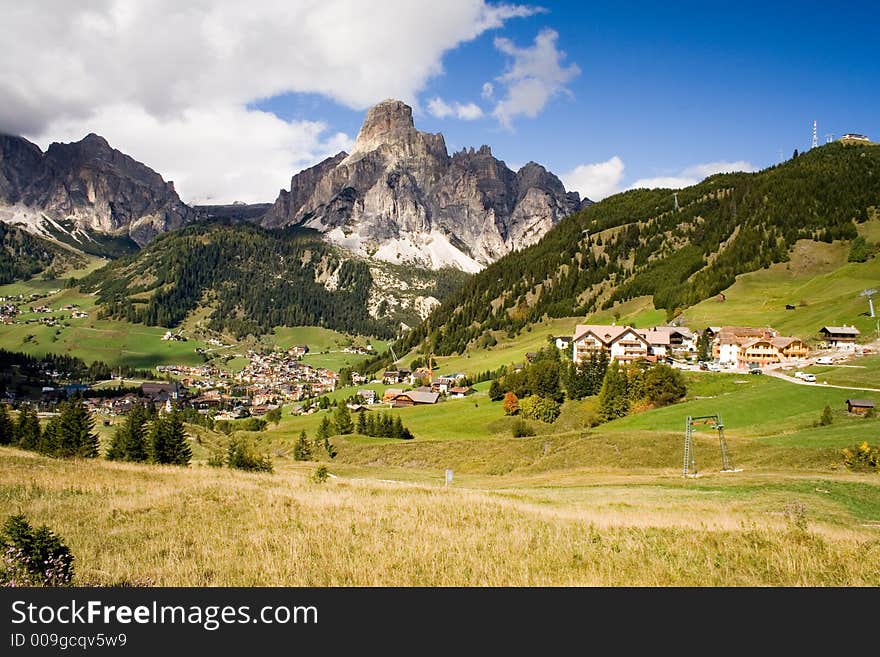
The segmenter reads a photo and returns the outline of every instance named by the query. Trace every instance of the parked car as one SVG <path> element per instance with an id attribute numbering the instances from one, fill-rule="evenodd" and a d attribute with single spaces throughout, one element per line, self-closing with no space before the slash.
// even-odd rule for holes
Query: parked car
<path id="1" fill-rule="evenodd" d="M 800 379 L 804 379 L 805 375 L 806 376 L 804 372 L 800 371 L 798 371 L 794 373 L 794 378 Z"/>
<path id="2" fill-rule="evenodd" d="M 806 382 L 816 382 L 816 379 L 815 375 L 811 374 L 803 374 L 805 375 L 801 378 Z"/>
<path id="3" fill-rule="evenodd" d="M 708 363 L 701 361 L 699 364 L 699 369 L 703 371 L 708 371 L 709 369 Z"/>
<path id="4" fill-rule="evenodd" d="M 760 375 L 764 372 L 758 367 L 755 368 L 751 368 L 749 371 L 749 374 L 753 374 Z"/>
<path id="5" fill-rule="evenodd" d="M 834 361 L 833 357 L 829 356 L 823 356 L 816 359 L 816 363 L 819 364 L 826 365 L 830 365 L 834 363 Z"/>

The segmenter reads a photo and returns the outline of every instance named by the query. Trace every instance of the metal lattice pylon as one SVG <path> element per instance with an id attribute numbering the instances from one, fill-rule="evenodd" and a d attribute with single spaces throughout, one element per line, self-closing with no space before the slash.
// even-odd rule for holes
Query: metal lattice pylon
<path id="1" fill-rule="evenodd" d="M 722 472 L 735 472 L 724 434 L 724 426 L 720 415 L 711 415 L 707 416 L 687 416 L 686 423 L 683 468 L 682 472 L 683 476 L 695 476 L 697 471 L 695 461 L 694 424 L 705 424 L 710 425 L 717 430 L 722 462 Z"/>

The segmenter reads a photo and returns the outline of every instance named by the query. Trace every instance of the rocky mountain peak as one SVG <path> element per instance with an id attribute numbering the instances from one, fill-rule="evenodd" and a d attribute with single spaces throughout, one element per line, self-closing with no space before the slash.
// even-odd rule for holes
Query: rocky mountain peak
<path id="1" fill-rule="evenodd" d="M 448 156 L 443 136 L 439 134 L 431 134 L 418 131 L 414 125 L 411 107 L 398 100 L 388 99 L 369 109 L 355 142 L 352 152 L 347 161 L 352 162 L 359 160 L 367 154 L 379 151 L 386 160 L 393 161 L 417 158 L 424 169 L 426 159 L 446 160 Z"/>
<path id="2" fill-rule="evenodd" d="M 196 219 L 199 215 L 180 200 L 172 183 L 164 181 L 160 174 L 111 146 L 104 137 L 91 133 L 79 141 L 70 143 L 52 143 L 44 154 L 36 145 L 18 137 L 0 137 L 0 220 L 19 224 L 33 232 L 44 235 L 47 230 L 45 222 L 50 221 L 56 231 L 62 225 L 72 226 L 73 239 L 82 232 L 129 238 L 139 246 L 143 246 L 159 233 L 177 228 Z"/>
<path id="3" fill-rule="evenodd" d="M 450 265 L 466 271 L 477 271 L 509 252 L 537 242 L 559 219 L 579 209 L 577 194 L 567 194 L 559 178 L 533 162 L 514 174 L 504 162 L 494 157 L 489 146 L 462 149 L 450 157 L 442 134 L 423 133 L 415 127 L 411 107 L 398 100 L 386 100 L 368 110 L 351 154 L 341 153 L 293 176 L 289 193 L 283 189 L 274 205 L 259 221 L 264 226 L 304 225 L 324 233 L 326 239 L 360 255 L 401 264 L 409 263 L 434 269 Z"/>

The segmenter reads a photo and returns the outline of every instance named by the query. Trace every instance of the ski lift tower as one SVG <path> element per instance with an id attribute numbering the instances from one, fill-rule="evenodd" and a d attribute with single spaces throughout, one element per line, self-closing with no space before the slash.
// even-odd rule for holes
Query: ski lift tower
<path id="1" fill-rule="evenodd" d="M 697 476 L 693 435 L 695 425 L 706 425 L 717 430 L 718 434 L 722 463 L 721 472 L 738 472 L 742 469 L 735 469 L 731 460 L 724 434 L 724 427 L 720 414 L 704 416 L 687 416 L 685 437 L 683 467 L 682 475 L 686 477 L 693 477 Z"/>
<path id="2" fill-rule="evenodd" d="M 872 319 L 876 317 L 873 302 L 873 296 L 877 294 L 877 289 L 870 288 L 872 289 L 866 289 L 860 293 L 860 297 L 861 296 L 867 297 L 869 306 L 869 315 Z"/>

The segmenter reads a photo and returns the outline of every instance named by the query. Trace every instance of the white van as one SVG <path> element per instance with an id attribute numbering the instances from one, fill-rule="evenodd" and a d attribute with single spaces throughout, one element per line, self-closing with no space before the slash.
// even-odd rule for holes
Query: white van
<path id="1" fill-rule="evenodd" d="M 834 359 L 830 356 L 823 356 L 816 359 L 816 364 L 825 365 L 830 365 L 834 363 Z"/>

